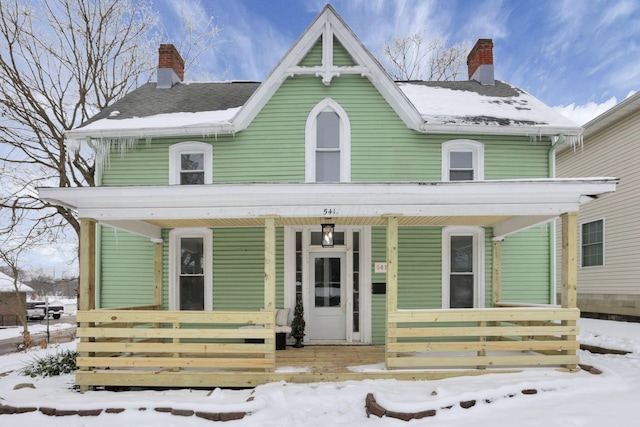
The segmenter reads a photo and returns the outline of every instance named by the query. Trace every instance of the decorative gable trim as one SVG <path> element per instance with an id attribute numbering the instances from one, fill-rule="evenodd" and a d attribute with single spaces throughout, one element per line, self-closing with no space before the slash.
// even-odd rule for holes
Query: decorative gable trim
<path id="1" fill-rule="evenodd" d="M 330 85 L 333 78 L 345 74 L 357 74 L 368 78 L 402 120 L 407 127 L 419 131 L 422 124 L 422 117 L 378 62 L 364 46 L 331 5 L 327 5 L 310 26 L 303 33 L 233 119 L 234 127 L 236 132 L 246 129 L 287 78 L 297 75 L 314 75 L 322 78 L 323 84 Z M 355 61 L 356 66 L 338 66 L 333 64 L 333 40 L 335 36 Z M 323 40 L 323 50 L 321 66 L 306 67 L 298 65 L 310 51 L 321 36 Z"/>

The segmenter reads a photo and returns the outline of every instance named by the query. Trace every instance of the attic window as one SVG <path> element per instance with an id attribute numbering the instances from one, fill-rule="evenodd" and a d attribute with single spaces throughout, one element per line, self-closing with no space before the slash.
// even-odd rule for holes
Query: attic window
<path id="1" fill-rule="evenodd" d="M 170 169 L 169 182 L 170 185 L 200 185 L 212 183 L 212 167 L 213 163 L 212 154 L 212 147 L 210 144 L 198 142 L 182 142 L 171 146 L 169 150 L 169 171 Z"/>
<path id="2" fill-rule="evenodd" d="M 307 119 L 305 135 L 306 165 L 306 182 L 350 182 L 350 121 L 344 109 L 331 98 L 325 98 L 313 108 Z"/>

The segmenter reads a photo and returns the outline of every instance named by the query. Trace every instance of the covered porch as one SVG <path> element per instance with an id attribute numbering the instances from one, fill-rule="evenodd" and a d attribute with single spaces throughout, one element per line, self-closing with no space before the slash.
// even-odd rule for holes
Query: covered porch
<path id="1" fill-rule="evenodd" d="M 524 180 L 441 183 L 379 184 L 257 184 L 196 186 L 190 187 L 40 189 L 43 197 L 76 207 L 81 218 L 81 289 L 77 384 L 86 389 L 91 386 L 120 385 L 171 387 L 248 387 L 272 381 L 310 382 L 374 378 L 429 379 L 482 373 L 528 366 L 559 366 L 572 371 L 578 362 L 576 290 L 577 262 L 577 213 L 582 202 L 615 189 L 616 179 Z M 332 352 L 310 349 L 275 351 L 276 267 L 276 227 L 292 225 L 319 225 L 329 218 L 335 223 L 384 226 L 386 230 L 386 305 L 384 346 L 324 347 Z M 162 311 L 162 229 L 178 227 L 225 227 L 236 226 L 264 226 L 264 300 L 262 311 Z M 398 229 L 404 226 L 444 226 L 469 225 L 493 228 L 491 307 L 468 309 L 398 310 Z M 562 221 L 561 304 L 532 306 L 501 301 L 501 243 L 507 235 L 560 217 Z M 148 307 L 95 308 L 96 226 L 97 222 L 148 237 L 155 242 L 155 293 Z M 303 352 L 315 352 L 325 363 L 307 359 Z M 250 325 L 264 325 L 259 329 L 241 328 Z"/>

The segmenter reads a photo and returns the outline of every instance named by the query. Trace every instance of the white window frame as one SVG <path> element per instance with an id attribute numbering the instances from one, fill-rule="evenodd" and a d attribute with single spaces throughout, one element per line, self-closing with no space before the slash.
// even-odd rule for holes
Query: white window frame
<path id="1" fill-rule="evenodd" d="M 580 250 L 580 268 L 590 269 L 593 268 L 600 268 L 605 266 L 606 262 L 606 249 L 605 245 L 606 229 L 606 223 L 605 218 L 598 218 L 592 220 L 584 221 L 580 223 L 579 232 L 579 238 L 580 242 L 579 246 Z M 592 223 L 602 221 L 602 264 L 598 265 L 584 266 L 583 263 L 583 226 Z"/>
<path id="2" fill-rule="evenodd" d="M 213 311 L 213 233 L 211 229 L 203 228 L 180 228 L 169 231 L 169 310 L 179 310 L 180 297 L 179 292 L 180 258 L 181 250 L 180 243 L 182 238 L 203 238 L 203 245 L 205 261 L 204 268 L 204 299 L 204 311 Z"/>
<path id="3" fill-rule="evenodd" d="M 213 148 L 211 144 L 207 143 L 192 141 L 186 141 L 171 145 L 169 149 L 169 185 L 180 185 L 181 180 L 180 177 L 182 171 L 181 166 L 181 154 L 193 154 L 202 153 L 204 156 L 204 184 L 212 184 L 213 180 Z"/>
<path id="4" fill-rule="evenodd" d="M 351 129 L 349 117 L 346 112 L 336 101 L 331 98 L 325 98 L 314 107 L 309 114 L 306 122 L 305 133 L 305 182 L 316 182 L 316 130 L 317 116 L 322 112 L 333 112 L 337 114 L 340 120 L 340 182 L 351 182 Z"/>
<path id="5" fill-rule="evenodd" d="M 442 164 L 441 177 L 442 181 L 450 181 L 449 175 L 450 171 L 450 152 L 472 152 L 472 165 L 474 173 L 474 181 L 479 181 L 484 180 L 484 144 L 477 141 L 465 139 L 457 139 L 448 141 L 442 144 Z"/>
<path id="6" fill-rule="evenodd" d="M 485 262 L 485 230 L 481 227 L 444 227 L 442 230 L 442 309 L 450 309 L 450 251 L 451 249 L 450 240 L 452 236 L 473 236 L 473 241 L 474 300 L 474 308 L 485 308 L 485 270 L 484 266 Z"/>

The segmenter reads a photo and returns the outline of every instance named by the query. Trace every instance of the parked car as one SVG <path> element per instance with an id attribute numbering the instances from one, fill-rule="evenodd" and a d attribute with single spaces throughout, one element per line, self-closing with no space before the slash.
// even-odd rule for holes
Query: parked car
<path id="1" fill-rule="evenodd" d="M 27 320 L 36 319 L 40 320 L 44 319 L 45 315 L 45 310 L 43 307 L 36 305 L 39 303 L 33 302 L 26 302 Z"/>
<path id="2" fill-rule="evenodd" d="M 64 312 L 64 306 L 60 304 L 49 303 L 47 311 L 47 306 L 46 302 L 42 302 L 38 301 L 40 302 L 35 302 L 36 307 L 43 311 L 43 317 L 49 315 L 55 319 L 59 319 Z"/>

